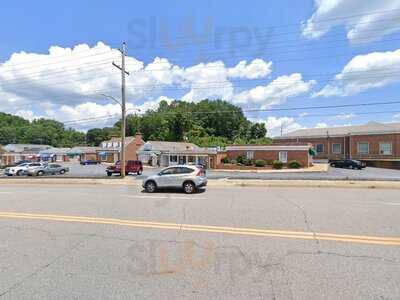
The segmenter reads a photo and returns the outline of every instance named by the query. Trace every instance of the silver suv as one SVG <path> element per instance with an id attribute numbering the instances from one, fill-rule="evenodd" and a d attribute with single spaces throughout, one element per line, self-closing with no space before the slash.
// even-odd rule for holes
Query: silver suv
<path id="1" fill-rule="evenodd" d="M 182 188 L 184 192 L 189 194 L 195 192 L 198 188 L 203 187 L 207 185 L 207 180 L 206 173 L 203 167 L 191 165 L 179 165 L 175 166 L 167 167 L 157 174 L 150 176 L 143 180 L 143 184 L 142 184 L 146 191 L 150 193 L 155 192 L 159 188 Z"/>
<path id="2" fill-rule="evenodd" d="M 15 175 L 17 176 L 26 175 L 29 170 L 34 169 L 38 167 L 41 167 L 47 165 L 44 163 L 37 162 L 34 162 L 30 163 L 24 163 L 13 167 L 7 168 L 5 170 L 5 175 L 9 176 L 13 176 Z"/>

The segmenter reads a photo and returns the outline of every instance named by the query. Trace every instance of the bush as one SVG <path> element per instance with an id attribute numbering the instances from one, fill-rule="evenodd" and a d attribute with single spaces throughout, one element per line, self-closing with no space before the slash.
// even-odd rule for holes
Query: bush
<path id="1" fill-rule="evenodd" d="M 281 169 L 283 168 L 283 164 L 282 162 L 278 160 L 274 160 L 272 164 L 273 168 L 276 169 Z"/>
<path id="2" fill-rule="evenodd" d="M 230 163 L 233 164 L 237 164 L 237 161 L 235 160 L 231 160 Z"/>
<path id="3" fill-rule="evenodd" d="M 240 164 L 245 164 L 246 157 L 242 155 L 239 155 L 236 159 L 237 163 Z"/>
<path id="4" fill-rule="evenodd" d="M 265 167 L 267 163 L 265 162 L 267 161 L 263 160 L 260 159 L 255 161 L 255 166 L 258 167 Z"/>
<path id="5" fill-rule="evenodd" d="M 288 167 L 292 169 L 298 169 L 302 167 L 302 164 L 296 160 L 293 160 L 288 163 Z"/>
<path id="6" fill-rule="evenodd" d="M 243 161 L 243 163 L 245 166 L 249 166 L 253 165 L 253 161 L 249 159 L 245 158 Z"/>
<path id="7" fill-rule="evenodd" d="M 228 157 L 225 157 L 221 159 L 221 163 L 226 164 L 230 163 L 230 159 L 229 161 Z"/>

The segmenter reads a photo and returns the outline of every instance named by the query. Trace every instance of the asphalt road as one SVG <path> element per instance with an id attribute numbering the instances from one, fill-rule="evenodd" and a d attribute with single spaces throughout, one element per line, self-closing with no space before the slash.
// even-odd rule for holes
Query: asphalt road
<path id="1" fill-rule="evenodd" d="M 0 298 L 9 299 L 193 299 L 400 299 L 400 201 L 399 190 L 291 188 L 209 188 L 204 192 L 189 196 L 178 192 L 146 194 L 137 187 L 51 185 L 3 185 L 0 191 Z"/>
<path id="2" fill-rule="evenodd" d="M 244 180 L 249 179 L 284 180 L 359 180 L 392 180 L 396 181 L 400 180 L 400 170 L 396 170 L 379 168 L 368 167 L 362 170 L 358 170 L 335 168 L 330 167 L 327 172 L 317 172 L 275 173 L 231 172 L 233 171 L 226 172 L 211 170 L 213 169 L 207 170 L 207 176 L 211 179 L 220 179 L 224 178 L 235 179 L 242 179 Z M 147 169 L 143 172 L 143 175 L 137 178 L 142 178 L 154 174 L 161 170 L 157 168 Z"/>
<path id="3" fill-rule="evenodd" d="M 207 174 L 210 179 L 219 179 L 223 178 L 238 179 L 258 179 L 281 180 L 354 180 L 400 180 L 400 170 L 394 170 L 388 169 L 367 167 L 366 169 L 360 170 L 356 170 L 336 168 L 329 168 L 327 172 L 323 172 L 275 173 L 254 173 L 232 172 L 226 172 L 216 171 L 211 169 L 207 171 Z M 105 170 L 107 166 L 107 164 L 82 166 L 78 163 L 64 163 L 62 164 L 71 168 L 69 173 L 62 175 L 58 175 L 58 177 L 75 177 L 98 178 L 107 178 Z M 138 176 L 139 180 L 145 177 L 159 172 L 162 168 L 145 168 L 142 176 Z M 134 173 L 132 176 L 136 176 Z"/>

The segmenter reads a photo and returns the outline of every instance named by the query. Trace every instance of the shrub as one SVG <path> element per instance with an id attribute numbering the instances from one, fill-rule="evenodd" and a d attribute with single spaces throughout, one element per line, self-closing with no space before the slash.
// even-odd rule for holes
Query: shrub
<path id="1" fill-rule="evenodd" d="M 233 164 L 237 164 L 237 161 L 235 160 L 231 160 L 230 163 Z"/>
<path id="2" fill-rule="evenodd" d="M 283 168 L 283 164 L 282 162 L 278 160 L 274 160 L 272 164 L 273 168 L 276 169 L 281 169 Z"/>
<path id="3" fill-rule="evenodd" d="M 266 165 L 266 161 L 264 160 L 258 159 L 260 160 L 256 160 L 255 162 L 255 166 L 260 167 L 265 167 Z"/>
<path id="4" fill-rule="evenodd" d="M 237 163 L 240 164 L 244 164 L 246 159 L 246 157 L 242 155 L 239 155 L 236 159 Z"/>
<path id="5" fill-rule="evenodd" d="M 221 162 L 225 164 L 226 164 L 230 163 L 230 159 L 229 161 L 228 157 L 225 157 L 221 159 Z"/>
<path id="6" fill-rule="evenodd" d="M 243 164 L 246 166 L 250 166 L 254 164 L 253 163 L 252 160 L 246 158 L 243 160 Z"/>
<path id="7" fill-rule="evenodd" d="M 292 169 L 298 169 L 302 167 L 302 164 L 296 160 L 293 160 L 288 163 L 288 167 Z"/>

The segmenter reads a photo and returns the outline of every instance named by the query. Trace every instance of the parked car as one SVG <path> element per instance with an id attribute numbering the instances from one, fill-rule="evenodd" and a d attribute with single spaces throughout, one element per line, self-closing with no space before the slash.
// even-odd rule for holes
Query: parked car
<path id="1" fill-rule="evenodd" d="M 125 173 L 127 174 L 132 173 L 136 173 L 137 175 L 141 175 L 143 171 L 143 165 L 141 161 L 133 160 L 129 160 L 127 161 L 126 162 L 125 169 Z M 109 177 L 113 174 L 121 174 L 121 165 L 119 160 L 115 164 L 106 168 L 106 172 Z"/>
<path id="2" fill-rule="evenodd" d="M 349 160 L 344 160 L 332 161 L 330 164 L 330 166 L 338 168 L 345 168 L 358 169 L 360 170 L 366 167 L 366 164 L 360 161 L 356 160 L 351 160 L 347 159 Z"/>
<path id="3" fill-rule="evenodd" d="M 150 176 L 143 180 L 142 186 L 144 187 L 147 192 L 151 193 L 155 191 L 160 188 L 181 188 L 185 193 L 190 194 L 194 192 L 199 188 L 207 185 L 207 178 L 205 173 L 204 168 L 192 165 L 179 165 L 177 166 L 167 167 L 157 174 L 152 176 Z"/>
<path id="4" fill-rule="evenodd" d="M 34 162 L 32 163 L 25 163 L 12 167 L 6 168 L 5 171 L 5 175 L 10 176 L 15 176 L 13 175 L 20 176 L 25 175 L 31 169 L 38 168 L 36 167 L 41 167 L 47 165 L 44 163 Z"/>
<path id="5" fill-rule="evenodd" d="M 80 161 L 80 164 L 83 165 L 96 165 L 101 164 L 101 162 L 97 160 L 84 160 Z"/>
<path id="6" fill-rule="evenodd" d="M 29 160 L 20 160 L 11 164 L 9 164 L 5 166 L 6 168 L 10 167 L 14 167 L 25 163 L 30 163 L 33 161 Z"/>
<path id="7" fill-rule="evenodd" d="M 58 164 L 52 164 L 54 163 L 50 164 L 33 168 L 31 168 L 26 171 L 28 176 L 35 176 L 52 175 L 61 174 L 61 175 L 66 173 L 69 172 L 69 168 L 67 167 L 62 166 Z"/>

